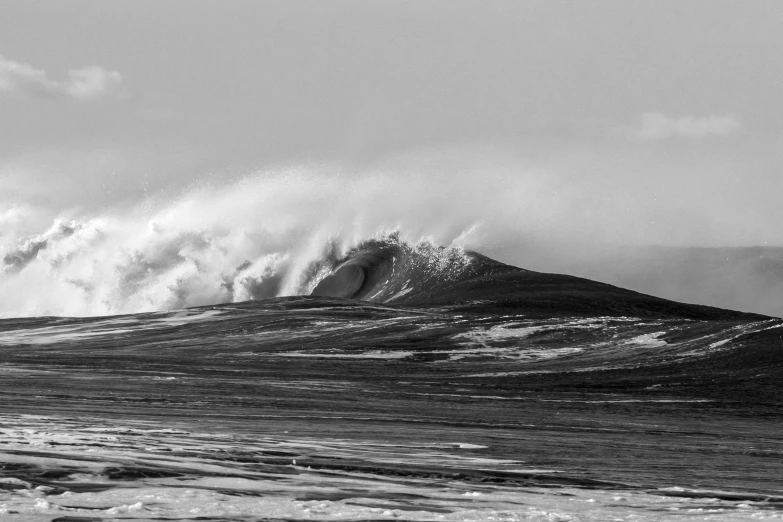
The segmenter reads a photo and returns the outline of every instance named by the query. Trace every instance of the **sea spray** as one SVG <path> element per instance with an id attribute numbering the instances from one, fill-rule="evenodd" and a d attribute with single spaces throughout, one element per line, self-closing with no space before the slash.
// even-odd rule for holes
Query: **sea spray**
<path id="1" fill-rule="evenodd" d="M 350 250 L 368 240 L 392 237 L 403 243 L 426 245 L 435 253 L 438 245 L 466 246 L 478 235 L 479 208 L 464 200 L 455 201 L 432 189 L 431 183 L 410 178 L 371 178 L 360 180 L 296 170 L 273 173 L 260 173 L 223 188 L 201 187 L 187 191 L 174 202 L 157 206 L 143 205 L 126 212 L 107 212 L 58 221 L 39 235 L 6 239 L 0 259 L 0 317 L 52 315 L 82 316 L 141 312 L 280 296 L 308 294 Z"/>

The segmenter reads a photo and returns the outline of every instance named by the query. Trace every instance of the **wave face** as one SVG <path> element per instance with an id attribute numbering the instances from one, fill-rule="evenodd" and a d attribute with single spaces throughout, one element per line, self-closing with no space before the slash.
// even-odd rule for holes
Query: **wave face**
<path id="1" fill-rule="evenodd" d="M 364 242 L 349 252 L 345 259 L 331 269 L 331 273 L 318 281 L 311 294 L 315 296 L 352 298 L 385 303 L 408 303 L 414 300 L 421 301 L 433 292 L 456 282 L 469 279 L 486 270 L 474 254 L 455 248 L 438 248 L 427 242 L 412 245 L 399 241 L 398 236 L 393 235 L 386 238 Z"/>

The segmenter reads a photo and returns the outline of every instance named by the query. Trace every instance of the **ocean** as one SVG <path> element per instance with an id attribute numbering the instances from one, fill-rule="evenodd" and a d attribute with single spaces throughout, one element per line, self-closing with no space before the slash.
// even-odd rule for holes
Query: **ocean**
<path id="1" fill-rule="evenodd" d="M 0 510 L 3 520 L 48 521 L 125 520 L 526 520 L 544 521 L 761 520 L 783 519 L 783 319 L 674 302 L 575 277 L 523 270 L 462 249 L 408 243 L 392 235 L 362 242 L 341 256 L 331 252 L 304 269 L 300 284 L 310 295 L 266 298 L 154 312 L 79 317 L 37 316 L 0 319 Z"/>

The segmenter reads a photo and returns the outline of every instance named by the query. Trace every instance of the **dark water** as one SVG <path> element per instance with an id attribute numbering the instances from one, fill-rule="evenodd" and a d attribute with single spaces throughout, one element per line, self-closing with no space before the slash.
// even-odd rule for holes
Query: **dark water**
<path id="1" fill-rule="evenodd" d="M 316 287 L 316 296 L 281 298 L 160 313 L 75 319 L 39 318 L 0 320 L 0 478 L 0 512 L 33 520 L 92 518 L 324 519 L 587 520 L 678 520 L 775 518 L 783 513 L 783 320 L 671 302 L 580 279 L 520 270 L 475 255 L 434 257 L 378 243 L 356 253 Z"/>

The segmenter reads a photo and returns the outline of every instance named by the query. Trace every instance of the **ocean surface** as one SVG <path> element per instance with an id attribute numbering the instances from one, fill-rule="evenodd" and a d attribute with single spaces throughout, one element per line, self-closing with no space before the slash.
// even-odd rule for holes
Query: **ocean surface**
<path id="1" fill-rule="evenodd" d="M 297 520 L 694 521 L 783 520 L 783 319 L 670 301 L 575 277 L 523 270 L 462 249 L 410 243 L 391 236 L 362 242 L 346 252 L 328 252 L 317 262 L 299 267 L 295 286 L 302 295 L 275 297 L 286 281 L 268 270 L 262 279 L 228 278 L 223 283 L 230 302 L 121 315 L 8 317 L 0 321 L 0 519 L 33 521 L 142 520 Z M 29 244 L 4 261 L 19 273 L 37 257 Z M 141 270 L 128 284 L 145 280 Z"/>

